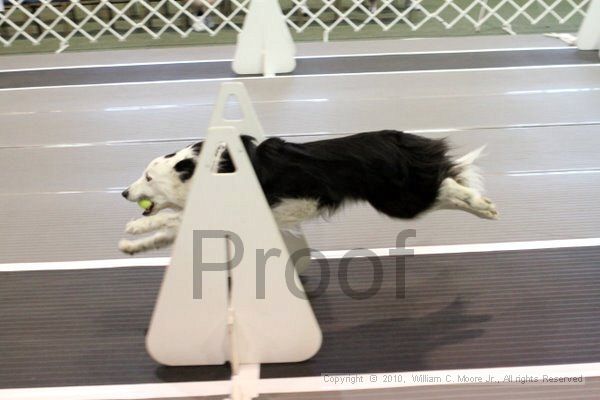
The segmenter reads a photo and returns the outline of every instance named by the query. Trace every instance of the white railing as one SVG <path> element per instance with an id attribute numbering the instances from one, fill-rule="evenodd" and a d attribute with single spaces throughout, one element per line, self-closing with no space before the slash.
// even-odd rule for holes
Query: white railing
<path id="1" fill-rule="evenodd" d="M 167 35 L 184 38 L 194 35 L 204 35 L 211 37 L 239 32 L 251 0 L 4 0 L 5 10 L 0 12 L 0 43 L 7 48 L 22 39 L 35 45 L 53 40 L 58 42 L 59 51 L 67 47 L 76 38 L 94 43 L 109 36 L 124 42 L 134 36 L 159 39 Z M 548 30 L 559 30 L 564 23 L 580 23 L 590 0 L 280 0 L 292 33 L 303 34 L 309 32 L 327 41 L 333 31 L 345 29 L 348 34 L 356 32 L 391 31 L 389 35 L 402 36 L 402 31 L 421 31 L 429 35 L 454 30 L 464 32 L 498 28 L 512 34 L 530 30 L 531 26 L 549 26 Z M 356 37 L 366 37 L 357 33 Z"/>

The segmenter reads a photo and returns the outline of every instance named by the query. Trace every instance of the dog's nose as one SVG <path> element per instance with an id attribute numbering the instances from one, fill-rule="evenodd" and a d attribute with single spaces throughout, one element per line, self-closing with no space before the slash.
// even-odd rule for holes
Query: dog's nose
<path id="1" fill-rule="evenodd" d="M 121 193 L 123 197 L 127 199 L 129 194 L 129 192 L 127 188 L 126 190 L 125 190 Z"/>

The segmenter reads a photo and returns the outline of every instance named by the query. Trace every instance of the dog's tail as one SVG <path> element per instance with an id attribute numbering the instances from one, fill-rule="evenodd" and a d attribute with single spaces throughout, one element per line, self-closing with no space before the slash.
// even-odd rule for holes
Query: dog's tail
<path id="1" fill-rule="evenodd" d="M 483 179 L 480 173 L 480 168 L 475 163 L 476 160 L 481 157 L 486 146 L 485 145 L 481 147 L 455 160 L 454 160 L 451 172 L 457 182 L 463 185 L 481 192 L 484 190 Z"/>

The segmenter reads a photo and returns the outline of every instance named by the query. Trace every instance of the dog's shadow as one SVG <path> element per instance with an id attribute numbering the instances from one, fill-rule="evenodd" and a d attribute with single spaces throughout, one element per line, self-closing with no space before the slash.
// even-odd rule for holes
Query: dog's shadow
<path id="1" fill-rule="evenodd" d="M 415 371 L 428 369 L 428 355 L 442 347 L 481 337 L 486 331 L 478 325 L 491 320 L 491 315 L 467 315 L 467 303 L 457 296 L 451 303 L 439 310 L 417 318 L 394 318 L 378 319 L 343 330 L 324 332 L 323 345 L 318 354 L 312 359 L 302 363 L 293 363 L 270 365 L 264 365 L 262 369 L 265 377 L 276 377 L 318 375 L 325 373 L 364 373 L 398 371 Z"/>
<path id="2" fill-rule="evenodd" d="M 296 363 L 265 364 L 261 366 L 261 376 L 268 378 L 303 376 L 318 376 L 324 373 L 365 373 L 409 371 L 425 370 L 429 368 L 428 357 L 432 352 L 445 346 L 456 344 L 482 336 L 486 331 L 478 325 L 490 321 L 491 315 L 467 315 L 468 303 L 457 296 L 451 303 L 438 310 L 420 317 L 410 318 L 395 317 L 375 320 L 340 330 L 324 330 L 323 335 L 323 345 L 315 357 L 304 362 Z M 219 366 L 177 367 L 158 367 L 155 374 L 160 380 L 170 382 L 200 380 L 220 380 L 229 378 L 230 370 L 228 364 Z"/>

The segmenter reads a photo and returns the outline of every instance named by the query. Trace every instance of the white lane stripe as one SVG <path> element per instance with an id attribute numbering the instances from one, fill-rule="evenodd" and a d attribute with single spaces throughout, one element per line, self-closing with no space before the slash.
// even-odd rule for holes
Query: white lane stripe
<path id="1" fill-rule="evenodd" d="M 157 266 L 164 266 L 168 265 L 170 261 L 170 257 L 154 257 L 150 258 L 130 258 L 116 259 L 94 260 L 69 261 L 59 262 L 42 262 L 20 263 L 10 263 L 0 264 L 0 272 L 38 271 L 57 270 L 79 270 L 92 269 L 115 268 L 133 267 L 144 266 L 148 267 Z"/>
<path id="2" fill-rule="evenodd" d="M 443 50 L 421 51 L 392 52 L 370 53 L 335 55 L 337 54 L 329 55 L 321 55 L 303 56 L 295 57 L 301 59 L 309 59 L 322 58 L 326 59 L 331 58 L 358 57 L 374 57 L 400 55 L 416 55 L 439 54 L 464 54 L 475 53 L 498 52 L 525 51 L 563 50 L 567 49 L 574 50 L 574 48 L 569 46 L 554 46 L 550 47 L 499 48 L 467 49 L 455 50 Z"/>
<path id="3" fill-rule="evenodd" d="M 600 246 L 600 238 L 585 238 L 581 239 L 571 239 L 491 243 L 448 245 L 424 246 L 409 247 L 401 249 L 393 248 L 382 248 L 362 249 L 363 253 L 353 250 L 352 257 L 362 257 L 375 255 L 380 257 L 405 254 L 428 255 L 473 253 L 507 251 L 515 251 Z M 57 270 L 99 269 L 106 268 L 164 266 L 169 265 L 170 257 L 155 257 L 153 258 L 134 258 L 53 262 L 9 263 L 0 264 L 0 272 L 13 272 Z M 313 258 L 341 259 L 352 250 L 330 250 L 313 253 Z"/>
<path id="4" fill-rule="evenodd" d="M 426 246 L 408 247 L 404 249 L 388 248 L 381 248 L 367 249 L 363 254 L 368 257 L 371 253 L 380 257 L 405 254 L 424 255 L 454 254 L 508 251 L 516 251 L 563 248 L 578 247 L 587 247 L 600 246 L 600 238 L 588 238 L 584 239 L 571 239 L 553 240 L 510 242 L 471 244 Z M 328 251 L 320 252 L 328 259 L 339 259 L 344 257 L 350 250 L 338 250 L 336 251 Z"/>
<path id="5" fill-rule="evenodd" d="M 567 175 L 590 174 L 596 174 L 600 173 L 600 168 L 588 168 L 586 169 L 572 169 L 550 170 L 542 170 L 520 171 L 510 171 L 506 173 L 506 176 L 518 177 L 527 176 L 536 176 L 559 175 Z"/>
<path id="6" fill-rule="evenodd" d="M 336 58 L 361 57 L 373 57 L 399 55 L 447 54 L 481 53 L 488 52 L 530 51 L 558 50 L 573 49 L 571 46 L 563 46 L 541 47 L 505 48 L 493 48 L 473 49 L 451 50 L 417 51 L 395 52 L 367 53 L 345 54 L 319 55 L 297 56 L 296 59 L 316 59 L 321 58 L 325 59 Z M 142 66 L 165 65 L 172 65 L 202 63 L 231 62 L 234 60 L 228 58 L 224 59 L 188 60 L 163 61 L 123 63 L 105 64 L 88 64 L 41 67 L 0 69 L 0 73 L 9 72 L 20 72 L 37 71 L 60 70 L 103 68 Z"/>
<path id="7" fill-rule="evenodd" d="M 241 80 L 264 79 L 271 79 L 260 76 L 254 77 L 237 77 L 215 78 L 182 79 L 170 80 L 147 81 L 133 82 L 100 83 L 69 85 L 39 86 L 12 88 L 1 88 L 0 92 L 7 92 L 25 90 L 35 90 L 53 89 L 74 88 L 103 87 L 120 86 L 124 85 L 128 86 L 149 85 L 176 83 L 190 83 L 213 82 L 220 82 Z"/>
<path id="8" fill-rule="evenodd" d="M 67 85 L 39 86 L 12 88 L 1 88 L 0 92 L 7 92 L 27 90 L 39 90 L 52 89 L 75 88 L 100 87 L 131 85 L 167 84 L 180 83 L 219 82 L 245 80 L 279 79 L 325 77 L 329 78 L 336 77 L 370 75 L 416 74 L 437 73 L 467 72 L 476 71 L 499 71 L 522 70 L 591 67 L 600 67 L 600 63 L 590 63 L 588 64 L 565 64 L 533 66 L 499 67 L 445 69 L 423 70 L 395 71 L 346 73 L 323 74 L 287 75 L 268 77 L 261 76 L 243 77 L 209 78 L 164 80 L 154 81 L 126 82 Z"/>
<path id="9" fill-rule="evenodd" d="M 324 376 L 299 378 L 261 379 L 258 384 L 259 393 L 286 393 L 319 392 L 350 390 L 367 390 L 452 384 L 457 385 L 461 384 L 457 380 L 458 375 L 472 377 L 481 377 L 485 379 L 491 375 L 502 379 L 503 376 L 512 375 L 512 377 L 521 376 L 539 377 L 546 375 L 553 377 L 582 377 L 587 378 L 600 376 L 600 363 L 589 363 L 587 364 L 572 364 L 514 367 L 453 370 L 420 371 L 406 372 L 391 372 L 372 374 L 348 374 L 356 378 L 353 382 L 339 383 L 325 382 Z M 430 376 L 436 376 L 442 379 L 438 382 L 420 382 L 413 377 L 425 375 Z"/>
<path id="10" fill-rule="evenodd" d="M 600 120 L 591 120 L 589 121 L 567 122 L 534 123 L 526 124 L 518 124 L 499 126 L 475 126 L 467 127 L 469 126 L 454 128 L 442 128 L 420 129 L 408 129 L 404 132 L 417 134 L 440 133 L 465 132 L 477 130 L 516 130 L 540 128 L 559 127 L 568 127 L 591 126 L 600 125 Z"/>
<path id="11" fill-rule="evenodd" d="M 173 383 L 139 384 L 109 385 L 55 387 L 8 389 L 0 389 L 0 400 L 103 400 L 116 399 L 123 400 L 171 398 L 201 396 L 214 396 L 228 394 L 230 390 L 230 381 L 212 381 L 208 382 L 189 382 Z"/>
<path id="12" fill-rule="evenodd" d="M 194 143 L 205 138 L 203 137 L 185 137 L 161 139 L 157 138 L 102 141 L 94 142 L 70 143 L 42 144 L 4 145 L 0 145 L 0 150 L 28 149 L 33 148 L 53 149 L 60 148 L 74 148 L 104 146 L 145 145 L 150 145 L 168 143 Z M 440 133 L 466 132 L 483 130 L 487 131 L 500 130 L 517 130 L 541 128 L 564 127 L 575 127 L 600 125 L 600 120 L 589 120 L 578 122 L 561 122 L 539 123 L 524 124 L 479 126 L 466 126 L 451 128 L 409 129 L 405 129 L 404 132 L 425 135 L 425 134 Z M 280 137 L 284 138 L 334 136 L 348 136 L 349 132 L 316 131 L 311 132 L 283 133 L 268 134 L 267 137 Z M 12 193 L 0 193 L 0 196 L 5 195 L 9 195 Z"/>
<path id="13" fill-rule="evenodd" d="M 0 73 L 27 72 L 57 70 L 87 69 L 104 68 L 132 67 L 139 66 L 144 66 L 177 65 L 184 64 L 229 62 L 233 59 L 210 59 L 208 60 L 183 60 L 167 61 L 145 62 L 120 63 L 108 64 L 90 64 L 57 66 L 24 68 L 4 69 L 0 70 Z"/>
<path id="14" fill-rule="evenodd" d="M 508 375 L 521 376 L 581 377 L 588 378 L 600 376 L 600 363 L 590 363 L 586 364 L 573 364 L 474 369 L 400 372 L 392 372 L 373 374 L 351 374 L 357 378 L 354 383 L 336 384 L 328 381 L 322 376 L 295 378 L 259 379 L 258 389 L 261 394 L 318 392 L 335 392 L 345 390 L 367 390 L 439 385 L 448 384 L 443 378 L 447 376 L 455 377 L 459 375 L 487 377 L 491 375 L 497 377 Z M 72 400 L 149 399 L 228 395 L 230 390 L 230 381 L 116 385 L 27 388 L 0 389 L 0 400 Z M 413 379 L 415 375 L 441 376 L 443 382 L 420 382 Z M 383 379 L 393 375 L 395 379 Z M 376 382 L 372 382 L 372 377 L 376 377 Z M 452 381 L 453 385 L 460 384 Z"/>
<path id="15" fill-rule="evenodd" d="M 160 139 L 155 139 L 151 138 L 145 139 L 118 140 L 94 142 L 74 143 L 40 144 L 10 145 L 0 145 L 0 150 L 28 149 L 33 148 L 53 149 L 64 148 L 77 148 L 103 146 L 147 145 L 170 143 L 184 143 L 186 144 L 195 143 L 206 138 L 199 135 L 199 137 L 188 137 Z M 345 136 L 350 134 L 343 132 L 312 131 L 314 132 L 280 133 L 265 135 L 269 137 L 317 137 L 329 135 L 334 136 Z M 589 125 L 600 124 L 600 121 L 597 122 L 581 123 L 581 125 Z M 569 122 L 567 125 L 558 123 L 552 126 L 573 126 Z M 500 127 L 496 129 L 504 129 Z M 0 196 L 4 194 L 0 193 Z"/>

